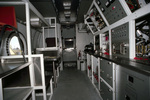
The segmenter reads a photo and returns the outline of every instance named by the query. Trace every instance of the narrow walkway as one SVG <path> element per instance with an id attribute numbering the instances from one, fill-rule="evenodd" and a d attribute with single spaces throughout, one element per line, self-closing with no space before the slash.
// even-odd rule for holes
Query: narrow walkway
<path id="1" fill-rule="evenodd" d="M 94 88 L 92 84 L 86 75 L 86 74 L 74 68 L 65 68 L 60 74 L 59 80 L 58 81 L 57 88 L 55 88 L 54 93 L 52 99 L 53 100 L 100 100 L 99 96 Z"/>

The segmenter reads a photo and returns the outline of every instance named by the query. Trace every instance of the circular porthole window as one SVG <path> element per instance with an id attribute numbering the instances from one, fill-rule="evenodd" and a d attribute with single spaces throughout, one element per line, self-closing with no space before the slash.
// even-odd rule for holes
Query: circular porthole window
<path id="1" fill-rule="evenodd" d="M 22 52 L 20 44 L 17 36 L 13 36 L 10 40 L 9 45 L 9 54 L 12 55 L 21 55 L 21 51 Z"/>
<path id="2" fill-rule="evenodd" d="M 26 42 L 24 37 L 23 34 L 18 35 L 21 37 L 20 38 L 20 43 L 19 40 L 18 36 L 16 33 L 12 33 L 8 36 L 7 40 L 6 44 L 7 42 L 6 48 L 8 56 L 9 55 L 21 55 L 22 53 L 23 50 L 26 55 Z"/>

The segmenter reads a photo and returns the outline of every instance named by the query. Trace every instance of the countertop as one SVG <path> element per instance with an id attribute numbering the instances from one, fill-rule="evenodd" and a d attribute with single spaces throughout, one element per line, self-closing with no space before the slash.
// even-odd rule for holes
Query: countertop
<path id="1" fill-rule="evenodd" d="M 146 75 L 150 76 L 150 60 L 133 60 L 125 58 L 116 58 L 115 56 L 105 55 L 94 55 L 92 56 L 98 57 L 102 59 L 104 59 L 108 61 L 112 62 L 121 66 L 122 67 L 124 67 L 132 70 L 143 74 Z"/>

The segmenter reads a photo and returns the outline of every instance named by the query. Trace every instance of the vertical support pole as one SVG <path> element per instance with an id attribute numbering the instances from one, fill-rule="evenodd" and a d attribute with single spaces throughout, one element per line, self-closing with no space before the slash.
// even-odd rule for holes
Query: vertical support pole
<path id="1" fill-rule="evenodd" d="M 112 64 L 113 70 L 113 100 L 116 100 L 116 66 L 113 62 Z"/>
<path id="2" fill-rule="evenodd" d="M 98 88 L 100 91 L 100 58 L 98 58 Z"/>
<path id="3" fill-rule="evenodd" d="M 94 58 L 93 60 L 93 55 L 91 56 L 92 62 L 92 67 L 91 65 L 92 69 L 92 73 L 91 71 L 92 75 L 92 82 L 94 85 L 94 78 L 93 74 L 94 66 L 94 60 L 93 62 Z"/>
<path id="4" fill-rule="evenodd" d="M 42 27 L 42 31 L 43 41 L 43 48 L 45 48 L 45 40 L 44 31 L 44 27 Z"/>
<path id="5" fill-rule="evenodd" d="M 57 49 L 58 44 L 57 39 L 58 35 L 57 34 L 57 27 L 56 22 L 56 18 L 54 18 L 55 22 L 55 37 L 56 47 Z"/>
<path id="6" fill-rule="evenodd" d="M 100 45 L 100 54 L 102 54 L 102 34 L 99 34 L 100 43 L 99 41 Z"/>
<path id="7" fill-rule="evenodd" d="M 53 68 L 54 80 L 54 87 L 56 88 L 57 87 L 56 80 L 56 74 L 55 65 L 55 61 L 53 61 Z"/>
<path id="8" fill-rule="evenodd" d="M 112 55 L 112 43 L 111 32 L 111 28 L 109 31 L 109 54 Z"/>
<path id="9" fill-rule="evenodd" d="M 87 54 L 86 53 L 87 57 L 87 74 L 89 78 L 89 67 L 88 69 L 89 63 L 89 55 Z"/>
<path id="10" fill-rule="evenodd" d="M 43 55 L 41 55 L 40 58 L 41 65 L 41 69 L 42 81 L 43 93 L 43 100 L 47 100 L 46 89 L 45 83 L 45 79 L 44 66 L 44 62 Z"/>
<path id="11" fill-rule="evenodd" d="M 93 39 L 94 41 L 94 50 L 96 50 L 95 41 L 96 43 L 95 36 L 96 38 L 95 34 L 93 38 L 95 39 Z"/>
<path id="12" fill-rule="evenodd" d="M 136 51 L 135 46 L 136 48 L 135 39 L 135 20 L 131 20 L 130 22 L 129 20 L 129 58 L 132 59 L 134 58 L 136 54 L 135 51 Z"/>
<path id="13" fill-rule="evenodd" d="M 2 83 L 2 79 L 0 79 L 0 100 L 3 100 L 3 88 Z"/>
<path id="14" fill-rule="evenodd" d="M 53 93 L 53 88 L 52 79 L 51 77 L 50 84 L 51 96 Z"/>
<path id="15" fill-rule="evenodd" d="M 27 40 L 28 54 L 28 61 L 31 62 L 32 62 L 32 59 L 31 54 L 32 56 L 31 51 L 31 40 L 30 27 L 30 12 L 29 5 L 26 1 L 25 5 L 26 17 L 26 24 L 27 36 Z M 30 76 L 31 88 L 32 86 L 34 90 L 34 81 L 35 79 L 34 74 L 33 65 L 32 63 L 29 67 Z M 32 96 L 32 100 L 35 100 L 35 92 L 33 89 Z"/>

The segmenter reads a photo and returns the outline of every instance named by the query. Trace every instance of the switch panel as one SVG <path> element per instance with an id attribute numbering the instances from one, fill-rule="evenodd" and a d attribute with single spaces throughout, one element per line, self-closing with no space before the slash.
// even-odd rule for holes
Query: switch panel
<path id="1" fill-rule="evenodd" d="M 101 35 L 101 47 L 100 50 L 101 48 L 101 53 L 104 54 L 110 55 L 109 54 L 109 32 L 108 31 L 102 34 Z"/>
<path id="2" fill-rule="evenodd" d="M 122 25 L 115 28 L 111 30 L 112 38 L 112 54 L 116 56 L 119 56 L 128 58 L 129 56 L 129 23 L 126 23 Z"/>
<path id="3" fill-rule="evenodd" d="M 100 9 L 103 13 L 109 24 L 112 24 L 117 21 L 121 19 L 126 16 L 126 13 L 123 8 L 119 1 L 120 0 L 96 0 L 96 2 L 100 8 Z"/>

